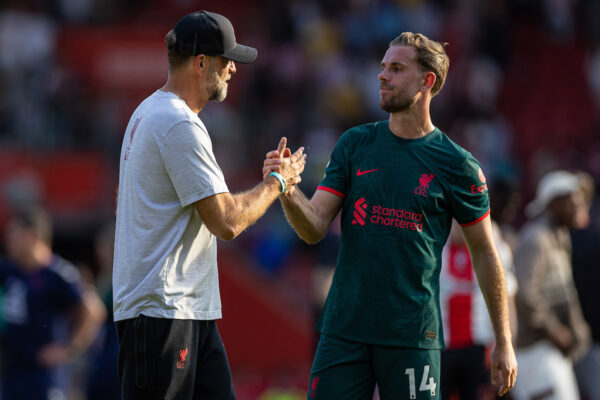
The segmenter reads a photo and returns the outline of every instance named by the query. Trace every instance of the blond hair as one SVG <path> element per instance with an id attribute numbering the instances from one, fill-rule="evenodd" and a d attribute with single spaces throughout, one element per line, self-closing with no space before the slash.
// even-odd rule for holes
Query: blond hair
<path id="1" fill-rule="evenodd" d="M 449 43 L 442 43 L 434 41 L 419 33 L 404 32 L 390 42 L 389 47 L 398 46 L 410 46 L 416 49 L 416 60 L 418 64 L 426 70 L 435 73 L 436 80 L 431 91 L 434 97 L 441 89 L 446 79 L 449 67 L 449 58 L 446 53 L 444 48 Z"/>

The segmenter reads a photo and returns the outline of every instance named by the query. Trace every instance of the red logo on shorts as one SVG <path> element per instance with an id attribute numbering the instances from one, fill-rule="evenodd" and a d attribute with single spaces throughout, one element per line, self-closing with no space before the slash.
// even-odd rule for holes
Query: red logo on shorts
<path id="1" fill-rule="evenodd" d="M 316 391 L 317 385 L 320 379 L 320 377 L 316 377 L 312 379 L 311 386 L 311 391 L 310 396 L 311 398 L 315 398 L 316 396 Z"/>
<path id="2" fill-rule="evenodd" d="M 354 225 L 358 223 L 359 225 L 364 226 L 365 224 L 365 220 L 367 215 L 365 210 L 368 206 L 367 205 L 364 197 L 359 199 L 354 203 L 354 208 L 355 208 L 353 213 L 354 219 L 352 220 L 352 224 Z"/>
<path id="3" fill-rule="evenodd" d="M 177 363 L 177 367 L 178 369 L 182 369 L 185 367 L 185 363 L 188 353 L 188 348 L 184 348 L 186 349 L 181 349 L 179 353 L 179 360 Z"/>

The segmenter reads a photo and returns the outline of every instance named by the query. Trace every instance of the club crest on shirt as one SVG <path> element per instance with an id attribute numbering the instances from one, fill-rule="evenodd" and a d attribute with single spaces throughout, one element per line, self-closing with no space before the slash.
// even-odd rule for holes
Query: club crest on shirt
<path id="1" fill-rule="evenodd" d="M 128 147 L 127 147 L 125 155 L 124 160 L 128 160 L 131 150 L 133 140 L 138 126 L 141 120 L 141 117 L 135 120 L 132 128 L 130 134 L 130 139 Z"/>
<path id="2" fill-rule="evenodd" d="M 433 174 L 432 174 L 422 173 L 419 179 L 420 186 L 416 187 L 414 193 L 418 195 L 420 195 L 424 197 L 428 197 L 429 183 L 434 179 L 435 175 Z"/>

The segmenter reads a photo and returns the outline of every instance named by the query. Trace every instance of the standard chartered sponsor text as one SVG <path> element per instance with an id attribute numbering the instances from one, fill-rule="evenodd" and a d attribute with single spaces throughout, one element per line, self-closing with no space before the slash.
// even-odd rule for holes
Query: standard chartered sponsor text
<path id="1" fill-rule="evenodd" d="M 371 223 L 380 225 L 393 226 L 402 229 L 407 229 L 422 232 L 423 228 L 422 220 L 423 218 L 423 214 L 411 212 L 403 209 L 398 209 L 383 207 L 378 205 L 372 207 L 372 214 L 370 220 Z"/>

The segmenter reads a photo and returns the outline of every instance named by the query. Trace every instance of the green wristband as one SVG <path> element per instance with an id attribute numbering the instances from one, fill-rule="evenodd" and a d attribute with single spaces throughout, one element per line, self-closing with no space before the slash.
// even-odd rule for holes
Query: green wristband
<path id="1" fill-rule="evenodd" d="M 282 175 L 276 172 L 272 172 L 268 175 L 273 176 L 278 179 L 281 185 L 282 190 L 281 193 L 284 194 L 287 189 L 287 184 L 285 180 Z"/>

